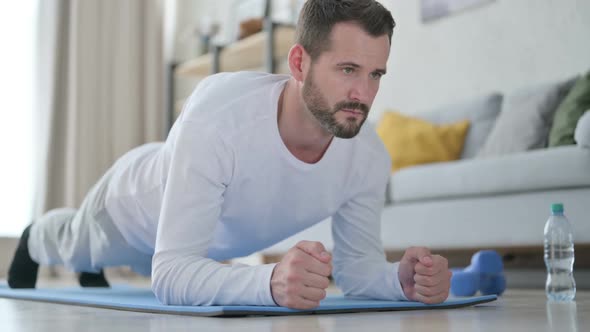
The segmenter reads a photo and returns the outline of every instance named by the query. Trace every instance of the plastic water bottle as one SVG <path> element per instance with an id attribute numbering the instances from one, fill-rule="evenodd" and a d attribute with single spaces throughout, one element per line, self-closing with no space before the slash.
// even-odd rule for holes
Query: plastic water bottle
<path id="1" fill-rule="evenodd" d="M 552 301 L 571 301 L 575 298 L 576 288 L 575 281 L 573 275 L 574 253 L 574 248 L 572 228 L 564 213 L 563 203 L 551 204 L 551 215 L 546 223 L 544 230 L 544 258 L 547 269 L 546 292 L 547 298 Z"/>

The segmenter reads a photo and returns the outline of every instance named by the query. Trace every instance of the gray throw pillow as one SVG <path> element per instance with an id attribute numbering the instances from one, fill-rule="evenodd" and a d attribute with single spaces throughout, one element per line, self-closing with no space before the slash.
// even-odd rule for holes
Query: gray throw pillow
<path id="1" fill-rule="evenodd" d="M 546 146 L 548 134 L 551 127 L 553 116 L 557 107 L 574 83 L 575 79 L 539 85 L 519 90 L 512 94 L 506 95 L 503 101 L 502 110 L 485 144 L 477 156 L 482 157 L 496 156 L 525 151 L 538 148 L 542 148 Z"/>
<path id="2" fill-rule="evenodd" d="M 502 97 L 501 93 L 493 93 L 464 101 L 443 106 L 427 112 L 416 113 L 416 115 L 425 120 L 438 124 L 447 124 L 457 122 L 466 119 L 470 121 L 470 124 L 461 155 L 462 159 L 475 157 L 478 152 L 485 142 L 501 109 Z"/>
<path id="3" fill-rule="evenodd" d="M 578 121 L 576 127 L 575 131 L 574 138 L 578 146 L 583 147 L 590 148 L 590 110 L 587 110 Z"/>

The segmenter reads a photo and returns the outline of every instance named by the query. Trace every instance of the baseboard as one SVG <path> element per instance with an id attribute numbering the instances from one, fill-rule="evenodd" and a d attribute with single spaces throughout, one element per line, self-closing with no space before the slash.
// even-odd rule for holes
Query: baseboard
<path id="1" fill-rule="evenodd" d="M 469 265 L 473 254 L 480 250 L 494 250 L 502 256 L 505 269 L 545 269 L 543 246 L 523 246 L 521 247 L 502 247 L 455 249 L 443 249 L 434 251 L 434 253 L 442 255 L 448 259 L 450 267 L 464 267 Z M 590 269 L 590 244 L 575 245 L 575 258 L 574 269 Z M 386 253 L 388 260 L 395 261 L 401 259 L 404 251 L 387 251 Z"/>
<path id="2" fill-rule="evenodd" d="M 448 259 L 450 267 L 464 267 L 469 265 L 473 254 L 480 250 L 495 250 L 502 256 L 505 269 L 545 269 L 543 254 L 543 246 L 523 246 L 521 247 L 483 248 L 445 249 L 433 250 L 433 253 L 441 255 Z M 574 269 L 590 269 L 590 244 L 575 245 L 575 257 Z M 399 261 L 403 255 L 404 251 L 391 251 L 387 250 L 386 256 L 389 261 Z M 275 263 L 280 261 L 284 255 L 274 254 L 272 255 L 264 255 L 263 260 L 264 263 Z"/>

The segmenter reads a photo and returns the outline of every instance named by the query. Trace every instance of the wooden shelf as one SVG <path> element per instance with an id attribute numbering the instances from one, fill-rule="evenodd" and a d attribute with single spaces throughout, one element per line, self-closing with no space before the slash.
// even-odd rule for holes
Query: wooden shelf
<path id="1" fill-rule="evenodd" d="M 267 35 L 267 31 L 262 31 L 225 47 L 220 53 L 219 62 L 220 70 L 225 72 L 242 70 L 256 68 L 263 66 L 265 55 L 265 46 Z M 212 74 L 213 54 L 206 54 L 180 64 L 175 70 L 176 75 L 182 77 L 206 76 Z M 294 42 L 295 29 L 292 27 L 280 26 L 275 28 L 274 35 L 274 51 L 275 61 L 279 61 L 287 56 L 290 49 Z"/>

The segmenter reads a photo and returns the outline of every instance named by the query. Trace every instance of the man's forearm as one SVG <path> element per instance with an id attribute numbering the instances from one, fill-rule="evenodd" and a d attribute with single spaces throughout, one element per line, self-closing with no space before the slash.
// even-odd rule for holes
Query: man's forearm
<path id="1" fill-rule="evenodd" d="M 219 263 L 210 259 L 187 254 L 159 252 L 154 257 L 152 271 L 152 290 L 161 303 L 171 305 L 275 305 L 270 290 L 270 277 L 275 264 L 269 264 L 257 266 L 250 266 L 239 264 L 230 265 Z"/>

